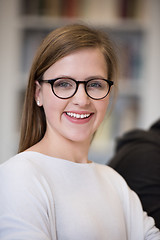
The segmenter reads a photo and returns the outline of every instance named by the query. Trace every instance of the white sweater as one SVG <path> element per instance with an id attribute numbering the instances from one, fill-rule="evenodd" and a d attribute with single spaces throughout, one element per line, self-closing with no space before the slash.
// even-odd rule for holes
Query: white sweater
<path id="1" fill-rule="evenodd" d="M 80 163 L 76 163 L 62 159 L 58 159 L 34 152 L 24 152 L 15 156 L 0 166 L 0 240 L 134 240 L 153 239 L 160 240 L 160 232 L 154 226 L 154 221 L 143 212 L 140 202 L 136 194 L 130 190 L 123 178 L 111 168 L 100 164 L 92 163 L 87 164 Z"/>

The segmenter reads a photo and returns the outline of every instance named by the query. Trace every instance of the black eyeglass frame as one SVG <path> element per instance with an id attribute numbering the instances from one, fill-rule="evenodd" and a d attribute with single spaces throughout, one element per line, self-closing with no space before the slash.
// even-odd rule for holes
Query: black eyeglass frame
<path id="1" fill-rule="evenodd" d="M 46 80 L 40 79 L 37 81 L 40 83 L 49 83 L 51 85 L 52 91 L 56 97 L 60 98 L 61 99 L 68 99 L 72 97 L 76 94 L 77 90 L 78 90 L 79 84 L 84 84 L 84 88 L 87 95 L 89 97 L 94 100 L 100 100 L 106 97 L 109 93 L 112 85 L 114 85 L 114 82 L 110 80 L 102 78 L 93 78 L 86 81 L 76 81 L 75 79 L 66 77 L 62 78 L 64 77 L 60 77 L 58 78 Z M 75 82 L 76 83 L 76 87 L 74 92 L 71 96 L 63 98 L 64 97 L 59 97 L 54 91 L 54 90 L 53 86 L 55 81 L 59 80 L 60 79 L 69 79 Z M 96 80 L 100 79 L 98 80 L 103 80 L 108 83 L 109 87 L 109 88 L 105 96 L 100 98 L 94 98 L 89 95 L 87 91 L 87 86 L 88 82 L 92 81 L 93 80 L 97 79 Z"/>

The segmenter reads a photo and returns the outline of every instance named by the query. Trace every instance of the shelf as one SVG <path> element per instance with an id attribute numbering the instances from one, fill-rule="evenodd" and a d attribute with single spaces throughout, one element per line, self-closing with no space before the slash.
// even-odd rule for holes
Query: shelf
<path id="1" fill-rule="evenodd" d="M 69 17 L 61 17 L 47 16 L 27 15 L 22 15 L 24 16 L 20 16 L 19 26 L 23 29 L 46 29 L 50 30 L 59 27 L 63 25 L 75 23 L 84 23 L 89 24 L 98 28 L 105 29 L 109 29 L 115 31 L 131 32 L 140 31 L 146 31 L 147 27 L 147 25 L 142 20 L 134 19 L 124 19 L 118 18 L 112 21 L 113 22 L 105 21 L 100 21 L 96 19 L 91 20 L 87 18 L 77 17 L 67 18 Z"/>

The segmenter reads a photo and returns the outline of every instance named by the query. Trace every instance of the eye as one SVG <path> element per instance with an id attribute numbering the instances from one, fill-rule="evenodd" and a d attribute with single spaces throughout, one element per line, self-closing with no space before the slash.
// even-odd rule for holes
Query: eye
<path id="1" fill-rule="evenodd" d="M 102 82 L 100 81 L 102 80 L 91 80 L 93 81 L 89 81 L 87 85 L 87 88 L 94 88 L 92 89 L 102 88 L 103 86 Z"/>
<path id="2" fill-rule="evenodd" d="M 74 81 L 70 79 L 57 79 L 54 83 L 54 87 L 57 88 L 68 88 L 66 89 L 70 88 L 73 88 L 74 86 Z"/>

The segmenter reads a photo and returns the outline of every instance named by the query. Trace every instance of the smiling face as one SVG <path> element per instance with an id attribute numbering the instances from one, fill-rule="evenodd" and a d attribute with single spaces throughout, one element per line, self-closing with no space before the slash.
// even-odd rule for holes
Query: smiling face
<path id="1" fill-rule="evenodd" d="M 106 112 L 109 100 L 109 95 L 103 99 L 99 100 L 94 100 L 88 97 L 84 89 L 84 85 L 82 84 L 79 85 L 78 90 L 74 96 L 68 99 L 61 99 L 55 96 L 52 91 L 51 85 L 47 83 L 42 83 L 40 86 L 38 82 L 36 85 L 36 100 L 39 100 L 41 106 L 43 106 L 45 112 L 47 127 L 46 134 L 44 135 L 50 136 L 54 141 L 58 138 L 64 138 L 71 141 L 81 142 L 82 141 L 90 141 L 94 133 L 97 129 L 103 120 Z M 62 58 L 55 63 L 49 68 L 45 71 L 43 78 L 45 80 L 52 79 L 60 77 L 68 77 L 76 79 L 78 81 L 86 81 L 93 77 L 106 78 L 107 80 L 108 74 L 106 62 L 102 53 L 98 48 L 84 48 L 66 56 Z"/>

